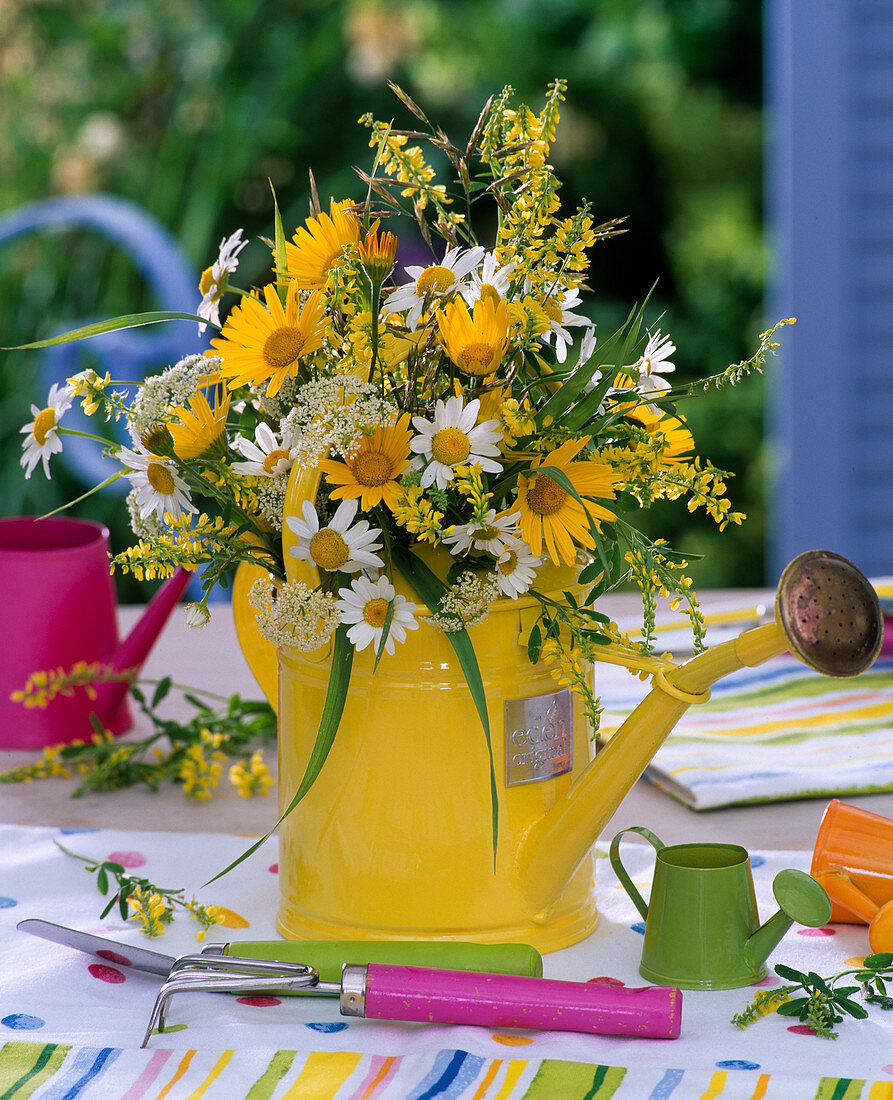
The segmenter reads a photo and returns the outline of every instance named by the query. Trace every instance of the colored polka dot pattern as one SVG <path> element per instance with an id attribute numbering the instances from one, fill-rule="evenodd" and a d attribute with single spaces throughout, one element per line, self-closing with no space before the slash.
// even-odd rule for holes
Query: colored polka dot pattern
<path id="1" fill-rule="evenodd" d="M 122 966 L 128 967 L 132 965 L 132 961 L 116 952 L 108 949 L 101 949 L 95 952 L 100 957 L 111 963 Z"/>
<path id="2" fill-rule="evenodd" d="M 738 1059 L 730 1059 L 716 1062 L 715 1064 L 718 1069 L 729 1070 L 746 1070 L 750 1071 L 760 1069 L 760 1064 L 748 1060 Z"/>
<path id="3" fill-rule="evenodd" d="M 816 1033 L 813 1027 L 808 1024 L 798 1024 L 787 1027 L 787 1030 L 792 1033 L 796 1034 L 814 1036 Z"/>
<path id="4" fill-rule="evenodd" d="M 881 1067 L 884 1072 L 888 1073 L 893 1074 L 893 1064 L 889 1064 Z"/>
<path id="5" fill-rule="evenodd" d="M 341 1032 L 347 1029 L 349 1025 L 343 1022 L 314 1022 L 304 1025 L 310 1029 L 324 1034 Z"/>
<path id="6" fill-rule="evenodd" d="M 256 1007 L 271 1007 L 281 1004 L 281 999 L 272 996 L 256 995 L 251 995 L 237 998 L 238 1003 Z"/>
<path id="7" fill-rule="evenodd" d="M 532 1043 L 534 1039 L 524 1036 L 520 1036 L 495 1033 L 490 1037 L 496 1042 L 508 1046 L 524 1046 Z"/>
<path id="8" fill-rule="evenodd" d="M 110 984 L 118 984 L 123 983 L 126 979 L 125 975 L 119 970 L 114 967 L 98 963 L 89 965 L 88 971 L 94 978 Z"/>
<path id="9" fill-rule="evenodd" d="M 274 874 L 278 874 L 279 868 L 278 863 L 273 863 L 268 867 L 269 872 Z"/>
<path id="10" fill-rule="evenodd" d="M 760 855 L 750 855 L 750 861 L 751 867 L 755 869 L 764 865 L 766 861 L 764 857 Z"/>
<path id="11" fill-rule="evenodd" d="M 636 932 L 644 936 L 645 930 L 645 922 L 636 922 L 630 926 L 632 931 Z"/>
<path id="12" fill-rule="evenodd" d="M 759 988 L 773 986 L 779 984 L 779 980 L 775 975 L 769 974 L 761 980 L 751 983 L 751 987 Z"/>
<path id="13" fill-rule="evenodd" d="M 124 867 L 132 869 L 143 866 L 147 861 L 145 856 L 138 852 L 132 851 L 118 851 L 109 853 L 107 860 L 118 863 Z"/>
<path id="14" fill-rule="evenodd" d="M 35 1030 L 45 1026 L 45 1021 L 38 1017 L 26 1014 L 12 1014 L 0 1019 L 0 1021 L 4 1026 L 13 1030 Z"/>
<path id="15" fill-rule="evenodd" d="M 799 929 L 797 934 L 802 936 L 821 937 L 826 937 L 836 935 L 836 929 L 826 926 L 815 928 L 808 927 Z"/>
<path id="16" fill-rule="evenodd" d="M 9 897 L 0 896 L 0 909 L 12 908 L 18 905 L 17 900 Z"/>

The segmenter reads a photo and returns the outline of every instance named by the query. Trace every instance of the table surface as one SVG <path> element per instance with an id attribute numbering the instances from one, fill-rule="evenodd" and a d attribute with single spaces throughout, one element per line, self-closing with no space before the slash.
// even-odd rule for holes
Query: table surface
<path id="1" fill-rule="evenodd" d="M 24 825 L 48 825 L 73 828 L 94 827 L 253 834 L 262 835 L 276 823 L 275 797 L 241 799 L 231 785 L 223 781 L 210 802 L 196 803 L 186 798 L 174 783 L 156 792 L 138 788 L 71 798 L 76 779 L 54 778 L 31 783 L 0 786 L 0 822 Z M 602 833 L 602 840 L 633 824 L 646 824 L 667 843 L 702 841 L 735 842 L 749 849 L 811 850 L 827 797 L 722 809 L 695 813 L 644 780 L 638 780 Z M 245 698 L 259 698 L 260 692 L 240 652 L 228 603 L 212 605 L 212 620 L 201 632 L 186 629 L 182 609 L 176 609 L 144 666 L 143 676 L 156 679 L 170 674 L 179 683 L 224 694 L 239 693 Z M 740 597 L 741 606 L 772 602 L 772 593 L 752 592 L 700 593 L 702 607 Z M 847 802 L 893 818 L 893 793 L 865 796 L 847 796 Z M 616 619 L 635 612 L 638 602 L 635 596 L 619 595 L 602 600 L 599 607 Z M 0 750 L 0 771 L 34 760 L 39 754 Z M 175 718 L 189 714 L 189 707 L 172 694 L 164 706 L 165 716 Z M 141 608 L 123 607 L 119 613 L 122 636 L 139 617 Z M 148 722 L 140 715 L 128 737 L 142 737 L 150 731 Z M 271 766 L 276 762 L 272 747 L 266 755 Z"/>

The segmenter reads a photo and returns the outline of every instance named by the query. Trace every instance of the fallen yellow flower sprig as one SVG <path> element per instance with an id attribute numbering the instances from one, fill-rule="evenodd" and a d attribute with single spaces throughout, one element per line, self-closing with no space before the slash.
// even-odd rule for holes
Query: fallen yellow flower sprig
<path id="1" fill-rule="evenodd" d="M 115 739 L 93 715 L 94 732 L 91 740 L 46 747 L 40 760 L 0 773 L 0 783 L 31 782 L 41 778 L 82 776 L 71 797 L 91 792 L 110 791 L 143 784 L 156 791 L 167 780 L 179 783 L 187 797 L 198 802 L 209 799 L 223 775 L 224 763 L 231 762 L 229 776 L 241 796 L 266 795 L 274 783 L 263 757 L 261 745 L 276 738 L 276 716 L 267 702 L 243 700 L 237 693 L 225 700 L 220 696 L 173 684 L 170 676 L 158 681 L 140 681 L 156 685 L 150 701 L 137 684 L 131 684 L 130 693 L 155 730 L 140 741 Z M 17 693 L 24 705 L 47 690 L 67 693 L 69 688 L 89 689 L 82 668 L 76 668 L 71 676 L 61 670 L 33 674 L 23 692 Z M 157 708 L 175 686 L 197 712 L 185 722 L 161 717 Z M 93 683 L 109 681 L 112 673 L 98 665 Z M 203 695 L 226 704 L 217 710 L 197 696 Z M 129 671 L 119 677 L 132 681 Z"/>
<path id="2" fill-rule="evenodd" d="M 160 887 L 146 878 L 129 873 L 121 864 L 111 860 L 94 860 L 71 851 L 55 840 L 58 848 L 67 855 L 84 863 L 88 872 L 95 873 L 98 891 L 106 897 L 112 887 L 117 887 L 99 917 L 103 920 L 117 904 L 121 918 L 140 922 L 146 935 L 152 937 L 163 936 L 165 926 L 171 924 L 178 909 L 184 911 L 200 925 L 197 940 L 204 940 L 207 929 L 223 921 L 223 915 L 215 906 L 200 904 L 194 896 L 188 901 L 182 889 Z"/>

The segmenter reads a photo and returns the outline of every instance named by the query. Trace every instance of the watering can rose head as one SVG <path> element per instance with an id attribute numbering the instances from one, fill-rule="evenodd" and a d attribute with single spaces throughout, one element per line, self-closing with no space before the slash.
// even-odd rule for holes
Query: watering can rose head
<path id="1" fill-rule="evenodd" d="M 114 447 L 110 476 L 131 481 L 128 507 L 136 542 L 113 559 L 116 568 L 150 578 L 202 567 L 207 591 L 237 562 L 249 569 L 262 628 L 273 643 L 311 652 L 333 647 L 340 660 L 367 649 L 378 665 L 419 627 L 448 632 L 474 692 L 480 679 L 469 629 L 484 619 L 495 599 L 532 609 L 525 633 L 530 660 L 554 659 L 595 720 L 597 704 L 579 666 L 607 642 L 623 641 L 595 605 L 604 591 L 631 579 L 645 596 L 645 649 L 650 648 L 655 594 L 680 601 L 700 645 L 704 628 L 683 560 L 661 540 L 648 540 L 634 525 L 636 511 L 665 498 L 707 510 L 721 529 L 742 519 L 724 495 L 727 475 L 696 454 L 695 442 L 675 403 L 706 384 L 674 385 L 673 340 L 648 324 L 641 304 L 614 333 L 597 329 L 594 304 L 583 295 L 590 250 L 620 231 L 617 220 L 596 225 L 588 206 L 562 212 L 550 156 L 566 84 L 556 79 L 538 112 L 513 103 L 509 88 L 486 103 L 470 141 L 454 146 L 432 129 L 432 143 L 448 157 L 456 178 L 447 186 L 437 182 L 419 135 L 365 117 L 374 164 L 361 178 L 359 202 L 344 197 L 322 209 L 314 191 L 310 217 L 288 234 L 274 199 L 270 276 L 260 288 L 237 288 L 241 230 L 228 237 L 201 281 L 194 320 L 213 331 L 209 349 L 145 379 L 131 399 L 109 378 L 86 370 L 55 391 L 24 428 L 22 464 L 28 477 L 63 448 L 65 413 L 77 398 L 86 413 L 126 423 L 131 439 Z M 483 195 L 493 196 L 501 212 L 496 237 L 480 244 L 468 216 Z M 754 357 L 707 381 L 738 381 L 771 353 L 776 326 L 763 335 Z M 110 320 L 29 347 L 89 336 L 149 321 L 141 315 Z M 418 222 L 418 240 L 399 241 L 381 223 L 407 213 Z M 396 265 L 398 248 L 430 247 L 428 263 Z M 395 88 L 408 111 L 423 119 L 421 109 Z M 206 621 L 206 596 L 189 621 Z"/>

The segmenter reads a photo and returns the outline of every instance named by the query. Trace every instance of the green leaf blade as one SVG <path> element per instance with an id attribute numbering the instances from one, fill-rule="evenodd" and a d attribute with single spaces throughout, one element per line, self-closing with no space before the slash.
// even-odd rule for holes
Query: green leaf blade
<path id="1" fill-rule="evenodd" d="M 203 324 L 209 323 L 206 319 L 192 313 L 176 311 L 156 311 L 139 314 L 125 315 L 88 325 L 51 338 L 13 347 L 4 347 L 0 349 L 8 351 L 37 349 L 59 345 L 113 332 L 174 320 L 187 320 Z"/>

